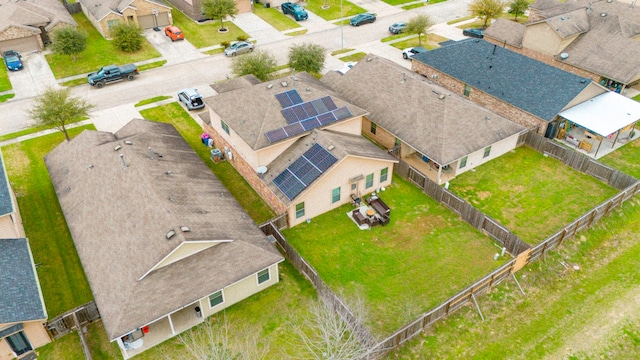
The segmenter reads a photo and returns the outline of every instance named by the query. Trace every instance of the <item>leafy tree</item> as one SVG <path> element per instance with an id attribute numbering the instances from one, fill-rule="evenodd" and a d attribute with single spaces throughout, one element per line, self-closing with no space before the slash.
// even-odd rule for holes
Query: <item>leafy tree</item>
<path id="1" fill-rule="evenodd" d="M 473 0 L 469 5 L 468 9 L 471 14 L 479 18 L 484 21 L 483 28 L 486 28 L 488 23 L 491 19 L 495 19 L 501 16 L 504 12 L 505 3 L 501 0 Z"/>
<path id="2" fill-rule="evenodd" d="M 135 23 L 132 22 L 127 24 L 121 23 L 111 28 L 110 33 L 115 45 L 122 51 L 131 53 L 142 49 L 144 38 L 142 35 L 142 29 Z"/>
<path id="3" fill-rule="evenodd" d="M 228 16 L 234 18 L 238 14 L 238 10 L 236 6 L 235 0 L 206 0 L 202 2 L 202 11 L 206 17 L 215 20 L 220 20 L 221 24 L 220 29 L 221 31 L 225 30 L 223 24 L 223 20 Z"/>
<path id="4" fill-rule="evenodd" d="M 418 35 L 419 45 L 421 45 L 421 35 L 425 33 L 425 39 L 429 28 L 434 25 L 433 21 L 428 15 L 424 14 L 420 14 L 411 18 L 407 23 L 407 27 L 405 28 L 405 32 Z"/>
<path id="5" fill-rule="evenodd" d="M 510 4 L 509 13 L 513 14 L 515 20 L 519 15 L 523 15 L 525 11 L 529 8 L 529 0 L 512 0 Z"/>
<path id="6" fill-rule="evenodd" d="M 52 51 L 65 55 L 72 55 L 72 61 L 76 61 L 76 55 L 85 50 L 87 38 L 87 34 L 78 30 L 74 27 L 70 26 L 64 26 L 66 27 L 59 28 L 53 31 L 53 38 Z"/>
<path id="7" fill-rule="evenodd" d="M 84 117 L 88 117 L 88 113 L 94 106 L 84 99 L 70 96 L 70 88 L 56 88 L 48 87 L 43 94 L 36 98 L 34 102 L 34 106 L 29 112 L 32 117 L 38 126 L 53 126 L 64 134 L 67 141 L 71 140 L 70 139 L 66 129 L 67 124 Z"/>
<path id="8" fill-rule="evenodd" d="M 311 43 L 305 43 L 301 44 L 295 44 L 290 47 L 289 56 L 289 64 L 291 68 L 297 71 L 305 71 L 311 73 L 320 73 L 320 72 L 324 66 L 325 58 L 325 48 L 319 45 Z"/>
<path id="9" fill-rule="evenodd" d="M 254 52 L 241 56 L 235 57 L 231 66 L 232 72 L 238 76 L 242 76 L 252 74 L 262 81 L 266 81 L 271 78 L 271 74 L 275 71 L 277 64 L 275 57 L 268 53 L 263 51 L 254 51 Z"/>

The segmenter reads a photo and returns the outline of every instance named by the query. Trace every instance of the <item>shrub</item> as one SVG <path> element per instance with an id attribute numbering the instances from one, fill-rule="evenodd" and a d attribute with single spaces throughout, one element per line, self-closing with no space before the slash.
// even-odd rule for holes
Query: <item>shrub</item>
<path id="1" fill-rule="evenodd" d="M 140 50 L 142 47 L 144 38 L 143 38 L 141 29 L 136 23 L 124 24 L 121 23 L 111 28 L 110 33 L 116 47 L 125 52 L 131 53 Z"/>
<path id="2" fill-rule="evenodd" d="M 219 44 L 224 48 L 225 48 L 225 49 L 231 45 L 229 41 L 223 41 Z"/>
<path id="3" fill-rule="evenodd" d="M 248 36 L 243 34 L 244 35 L 239 35 L 237 38 L 238 41 L 246 41 L 248 40 Z"/>

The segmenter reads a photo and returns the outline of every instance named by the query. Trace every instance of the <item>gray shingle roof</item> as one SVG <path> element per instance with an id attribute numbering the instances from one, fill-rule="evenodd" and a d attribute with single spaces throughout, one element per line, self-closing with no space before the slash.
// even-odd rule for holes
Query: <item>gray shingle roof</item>
<path id="1" fill-rule="evenodd" d="M 369 54 L 343 76 L 331 71 L 321 79 L 336 89 L 344 98 L 369 111 L 368 118 L 420 152 L 440 164 L 447 164 L 523 130 L 523 127 L 513 122 L 437 85 L 431 84 L 427 79 L 388 60 Z M 473 131 L 473 137 L 468 133 Z"/>
<path id="2" fill-rule="evenodd" d="M 422 62 L 467 84 L 544 120 L 550 121 L 581 92 L 590 85 L 591 79 L 578 76 L 479 39 L 468 39 L 460 41 L 456 44 L 415 55 L 413 60 Z"/>
<path id="3" fill-rule="evenodd" d="M 0 323 L 8 323 L 43 319 L 47 318 L 33 261 L 28 241 L 27 239 L 0 239 L 0 281 Z"/>
<path id="4" fill-rule="evenodd" d="M 30 1 L 10 1 L 2 2 L 0 9 L 0 32 L 9 27 L 13 26 L 29 30 L 37 34 L 41 33 L 39 26 L 44 26 L 48 30 L 60 23 L 70 24 L 75 26 L 76 22 L 59 0 L 35 0 L 38 2 Z"/>
<path id="5" fill-rule="evenodd" d="M 13 213 L 15 211 L 12 197 L 11 196 L 11 190 L 7 175 L 3 157 L 0 153 L 0 216 L 2 216 Z"/>
<path id="6" fill-rule="evenodd" d="M 133 120 L 115 134 L 93 131 L 85 131 L 72 140 L 59 145 L 44 158 L 47 167 L 108 335 L 112 340 L 284 259 L 228 191 L 184 140 L 172 125 L 141 120 Z M 191 245 L 202 250 L 178 261 L 151 271 L 161 261 L 179 247 Z M 234 240 L 205 248 L 210 241 Z M 168 240 L 166 234 L 173 229 L 176 234 Z M 182 226 L 190 227 L 189 233 L 181 231 Z M 125 169 L 120 154 L 124 154 Z"/>

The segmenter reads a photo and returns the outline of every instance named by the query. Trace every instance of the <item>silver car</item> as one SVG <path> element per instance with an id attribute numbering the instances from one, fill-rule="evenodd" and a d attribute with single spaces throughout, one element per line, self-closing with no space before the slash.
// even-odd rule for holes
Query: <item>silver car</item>
<path id="1" fill-rule="evenodd" d="M 224 54 L 227 56 L 233 56 L 253 51 L 255 45 L 252 43 L 244 41 L 239 41 L 234 43 L 228 47 L 224 50 Z"/>
<path id="2" fill-rule="evenodd" d="M 181 90 L 177 93 L 179 101 L 185 104 L 189 111 L 190 110 L 200 109 L 204 107 L 204 103 L 202 97 L 195 88 L 187 88 Z"/>

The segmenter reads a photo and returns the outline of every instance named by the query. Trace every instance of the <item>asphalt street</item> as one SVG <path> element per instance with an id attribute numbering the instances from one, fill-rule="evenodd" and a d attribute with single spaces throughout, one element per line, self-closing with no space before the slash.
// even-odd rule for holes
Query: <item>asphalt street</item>
<path id="1" fill-rule="evenodd" d="M 74 86 L 71 91 L 73 96 L 82 97 L 94 104 L 95 108 L 90 115 L 93 122 L 100 131 L 115 131 L 133 117 L 141 117 L 133 105 L 140 100 L 162 95 L 174 96 L 180 88 L 195 87 L 205 96 L 214 94 L 208 85 L 225 79 L 230 74 L 231 59 L 221 54 L 210 56 L 203 55 L 186 41 L 173 43 L 160 32 L 146 31 L 145 35 L 168 62 L 165 66 L 144 72 L 133 81 L 125 81 L 109 85 L 99 90 L 88 85 Z M 351 0 L 356 4 L 379 15 L 374 23 L 356 27 L 334 25 L 314 15 L 300 24 L 308 29 L 308 33 L 301 36 L 286 36 L 277 32 L 252 13 L 238 15 L 234 22 L 257 41 L 257 49 L 267 51 L 276 57 L 279 64 L 287 63 L 288 48 L 294 44 L 306 42 L 316 43 L 331 51 L 344 48 L 378 55 L 387 58 L 409 68 L 410 62 L 402 59 L 401 51 L 381 42 L 381 38 L 388 36 L 388 26 L 397 21 L 405 21 L 418 13 L 428 14 L 436 24 L 431 31 L 453 39 L 462 38 L 461 30 L 443 23 L 467 14 L 467 7 L 470 0 L 451 0 L 406 11 L 388 5 L 378 0 Z M 0 134 L 7 134 L 31 127 L 33 123 L 28 114 L 34 99 L 47 86 L 57 86 L 42 54 L 34 53 L 25 58 L 26 70 L 10 74 L 16 97 L 0 105 Z M 328 54 L 324 71 L 328 71 L 342 67 L 342 61 Z"/>

